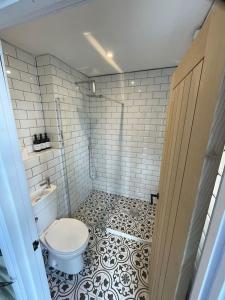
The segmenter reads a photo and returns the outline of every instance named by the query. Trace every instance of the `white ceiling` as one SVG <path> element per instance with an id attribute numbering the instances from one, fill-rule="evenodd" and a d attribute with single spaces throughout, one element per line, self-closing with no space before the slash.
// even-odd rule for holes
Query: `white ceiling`
<path id="1" fill-rule="evenodd" d="M 66 8 L 56 13 L 19 25 L 0 31 L 0 36 L 4 39 L 36 55 L 51 53 L 89 76 L 115 73 L 119 71 L 131 71 L 173 66 L 177 64 L 191 43 L 193 33 L 202 23 L 211 5 L 211 0 L 141 0 L 91 0 L 82 5 Z M 109 50 L 114 53 L 114 59 L 108 59 L 104 53 Z"/>

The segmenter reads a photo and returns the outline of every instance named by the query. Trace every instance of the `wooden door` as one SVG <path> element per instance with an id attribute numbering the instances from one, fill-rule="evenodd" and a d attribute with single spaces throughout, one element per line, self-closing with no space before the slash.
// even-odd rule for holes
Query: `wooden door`
<path id="1" fill-rule="evenodd" d="M 225 35 L 221 27 L 225 29 L 225 10 L 223 5 L 217 5 L 205 24 L 202 30 L 173 76 L 170 101 L 169 102 L 166 132 L 160 178 L 159 197 L 150 264 L 150 287 L 152 300 L 171 300 L 175 299 L 184 300 L 191 274 L 186 274 L 187 284 L 179 281 L 183 272 L 183 266 L 187 259 L 187 253 L 190 247 L 190 231 L 193 226 L 192 222 L 195 211 L 196 204 L 199 200 L 197 196 L 198 185 L 201 179 L 201 172 L 206 152 L 215 109 L 217 102 L 219 88 L 225 62 Z M 203 225 L 205 217 L 203 213 L 196 226 L 200 229 Z M 192 247 L 197 249 L 199 234 L 196 234 Z M 203 206 L 207 209 L 210 199 L 210 193 L 207 200 L 206 198 Z M 178 281 L 183 288 L 183 292 L 179 291 Z M 210 184 L 213 189 L 213 172 Z M 191 258 L 190 266 L 193 263 L 193 256 Z M 210 89 L 209 78 L 212 84 Z M 220 150 L 217 150 L 219 158 Z"/>

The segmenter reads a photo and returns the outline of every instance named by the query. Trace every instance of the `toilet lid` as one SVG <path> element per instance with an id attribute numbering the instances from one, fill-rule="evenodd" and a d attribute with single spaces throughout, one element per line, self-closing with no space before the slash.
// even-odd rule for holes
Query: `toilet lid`
<path id="1" fill-rule="evenodd" d="M 58 220 L 51 225 L 48 230 L 45 236 L 45 239 L 51 248 L 59 252 L 66 253 L 74 252 L 78 250 L 86 243 L 87 243 L 89 235 L 87 226 L 82 222 L 75 219 L 63 218 L 59 220 Z"/>

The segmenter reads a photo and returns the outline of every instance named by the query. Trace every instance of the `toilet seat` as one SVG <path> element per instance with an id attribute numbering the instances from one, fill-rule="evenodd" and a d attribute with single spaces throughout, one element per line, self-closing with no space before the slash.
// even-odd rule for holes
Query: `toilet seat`
<path id="1" fill-rule="evenodd" d="M 62 255 L 76 254 L 83 250 L 87 245 L 89 237 L 88 227 L 82 222 L 78 220 L 70 218 L 63 218 L 58 220 L 57 220 L 51 224 L 45 234 L 45 240 L 48 245 L 53 251 Z"/>

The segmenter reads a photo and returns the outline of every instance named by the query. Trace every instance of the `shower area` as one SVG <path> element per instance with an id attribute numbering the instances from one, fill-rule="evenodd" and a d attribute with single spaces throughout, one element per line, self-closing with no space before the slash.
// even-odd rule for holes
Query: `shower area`
<path id="1" fill-rule="evenodd" d="M 148 300 L 148 288 L 149 280 L 148 275 L 151 246 L 156 208 L 156 200 L 151 204 L 151 194 L 158 193 L 158 181 L 165 123 L 165 115 L 170 78 L 173 70 L 165 69 L 135 72 L 124 74 L 110 75 L 88 78 L 50 56 L 51 68 L 46 71 L 58 76 L 51 75 L 51 90 L 47 82 L 41 89 L 45 92 L 42 96 L 46 129 L 50 134 L 53 147 L 60 151 L 60 155 L 54 158 L 52 162 L 48 162 L 49 168 L 59 164 L 60 177 L 56 178 L 48 172 L 52 182 L 58 186 L 59 202 L 59 217 L 71 217 L 82 221 L 88 226 L 90 237 L 88 246 L 84 254 L 84 268 L 79 274 L 73 275 L 64 274 L 46 265 L 46 268 L 52 299 L 114 299 L 118 300 L 141 299 Z"/>
<path id="2" fill-rule="evenodd" d="M 126 168 L 122 157 L 123 149 L 127 145 L 122 136 L 126 130 L 124 127 L 124 115 L 127 110 L 123 99 L 103 94 L 95 80 L 82 80 L 74 83 L 76 92 L 76 97 L 64 98 L 56 98 L 55 101 L 57 116 L 57 125 L 64 169 L 65 185 L 65 189 L 67 196 L 68 215 L 82 221 L 86 224 L 108 233 L 128 238 L 132 240 L 150 243 L 153 231 L 155 211 L 156 206 L 146 201 L 131 196 L 124 190 L 122 173 L 123 167 Z M 108 172 L 113 175 L 114 181 L 110 183 L 106 182 L 106 177 Z"/>

